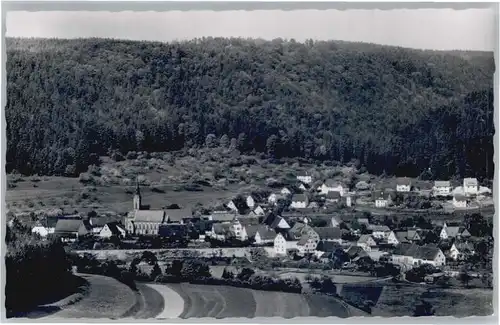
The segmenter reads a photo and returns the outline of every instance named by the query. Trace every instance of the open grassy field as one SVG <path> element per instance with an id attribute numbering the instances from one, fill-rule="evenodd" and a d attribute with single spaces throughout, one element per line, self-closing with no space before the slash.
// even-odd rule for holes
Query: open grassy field
<path id="1" fill-rule="evenodd" d="M 165 308 L 165 299 L 159 291 L 147 284 L 137 283 L 137 287 L 139 290 L 141 298 L 140 307 L 136 313 L 132 314 L 135 319 L 143 319 L 154 318 L 161 314 Z"/>
<path id="2" fill-rule="evenodd" d="M 136 297 L 134 293 L 129 287 L 114 279 L 105 276 L 85 274 L 81 276 L 89 282 L 89 287 L 88 294 L 79 301 L 65 308 L 41 319 L 46 320 L 57 319 L 92 318 L 111 318 L 113 319 L 120 318 L 132 308 L 136 303 Z"/>
<path id="3" fill-rule="evenodd" d="M 217 318 L 234 317 L 283 317 L 288 318 L 304 316 L 317 316 L 321 317 L 328 316 L 349 317 L 349 312 L 344 305 L 334 298 L 325 296 L 319 296 L 311 298 L 305 295 L 289 293 L 262 291 L 226 286 L 196 285 L 183 283 L 181 284 L 169 284 L 168 286 L 175 290 L 184 300 L 184 310 L 180 316 L 181 318 L 202 317 L 213 317 Z"/>
<path id="4" fill-rule="evenodd" d="M 421 286 L 401 286 L 390 285 L 384 286 L 380 297 L 372 312 L 374 316 L 387 316 L 385 317 L 412 315 L 416 304 L 420 303 L 421 298 L 431 303 L 435 311 L 436 316 L 452 316 L 457 317 L 480 316 L 487 316 L 493 314 L 493 290 L 485 289 L 432 289 Z"/>

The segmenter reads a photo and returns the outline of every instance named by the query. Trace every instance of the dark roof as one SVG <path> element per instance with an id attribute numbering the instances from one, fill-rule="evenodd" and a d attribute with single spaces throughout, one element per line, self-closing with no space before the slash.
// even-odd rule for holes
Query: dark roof
<path id="1" fill-rule="evenodd" d="M 251 238 L 254 237 L 256 233 L 261 227 L 266 227 L 262 225 L 244 225 L 247 235 L 247 236 Z"/>
<path id="2" fill-rule="evenodd" d="M 388 226 L 384 225 L 373 225 L 371 224 L 366 228 L 373 231 L 384 232 L 390 231 L 390 228 Z"/>
<path id="3" fill-rule="evenodd" d="M 310 238 L 310 237 L 307 233 L 306 235 L 302 236 L 296 245 L 301 246 L 305 245 Z"/>
<path id="4" fill-rule="evenodd" d="M 405 243 L 402 243 L 398 244 L 393 252 L 394 255 L 406 255 L 406 253 L 411 247 L 416 246 L 415 244 Z"/>
<path id="5" fill-rule="evenodd" d="M 341 196 L 340 192 L 336 191 L 330 191 L 326 194 L 326 198 L 331 199 L 340 199 L 341 197 Z"/>
<path id="6" fill-rule="evenodd" d="M 286 223 L 286 220 L 284 220 L 285 219 L 279 216 L 277 216 L 274 220 L 270 226 L 272 228 L 278 228 L 279 224 L 283 219 Z"/>
<path id="7" fill-rule="evenodd" d="M 465 196 L 462 194 L 455 194 L 454 196 L 455 200 L 460 201 L 465 201 L 467 200 L 466 196 Z"/>
<path id="8" fill-rule="evenodd" d="M 182 209 L 168 209 L 164 210 L 167 217 L 170 222 L 179 222 L 183 220 L 185 218 L 191 218 L 193 215 L 192 210 L 189 208 L 186 208 Z"/>
<path id="9" fill-rule="evenodd" d="M 415 258 L 425 260 L 433 260 L 439 252 L 441 250 L 437 247 L 433 247 L 428 245 L 426 246 L 419 246 L 415 253 L 412 256 Z"/>
<path id="10" fill-rule="evenodd" d="M 57 233 L 64 232 L 78 232 L 81 226 L 84 225 L 83 220 L 79 219 L 59 219 L 57 222 L 55 229 L 56 234 Z"/>
<path id="11" fill-rule="evenodd" d="M 241 224 L 246 226 L 253 225 L 258 225 L 259 223 L 259 218 L 257 217 L 238 217 L 237 219 Z"/>
<path id="12" fill-rule="evenodd" d="M 401 178 L 398 178 L 396 181 L 397 185 L 411 185 L 411 180 L 409 178 L 405 177 Z"/>
<path id="13" fill-rule="evenodd" d="M 224 235 L 229 234 L 231 233 L 230 228 L 231 230 L 231 224 L 229 223 L 217 223 L 212 225 L 215 233 L 220 235 Z"/>
<path id="14" fill-rule="evenodd" d="M 336 181 L 332 179 L 327 179 L 324 183 L 326 186 L 331 187 L 335 187 L 340 186 L 344 187 L 344 185 L 340 182 Z"/>
<path id="15" fill-rule="evenodd" d="M 92 227 L 102 227 L 106 224 L 117 221 L 115 220 L 117 219 L 109 216 L 98 216 L 96 217 L 91 217 L 90 219 L 90 223 Z"/>
<path id="16" fill-rule="evenodd" d="M 437 187 L 450 187 L 450 181 L 435 181 L 434 186 Z"/>
<path id="17" fill-rule="evenodd" d="M 367 218 L 359 218 L 357 219 L 358 223 L 363 224 L 361 223 L 369 224 L 369 219 Z"/>
<path id="18" fill-rule="evenodd" d="M 368 255 L 365 250 L 361 247 L 357 246 L 351 246 L 346 252 L 349 257 L 350 258 L 352 259 L 356 257 L 361 257 L 368 256 Z"/>
<path id="19" fill-rule="evenodd" d="M 268 240 L 273 239 L 277 236 L 276 232 L 265 227 L 262 227 L 257 230 L 261 239 L 264 240 Z"/>
<path id="20" fill-rule="evenodd" d="M 379 190 L 373 192 L 372 196 L 375 200 L 379 199 L 383 199 L 387 200 L 387 199 L 391 198 L 391 192 L 387 192 Z"/>
<path id="21" fill-rule="evenodd" d="M 292 197 L 291 201 L 294 202 L 307 202 L 307 196 L 304 194 L 294 194 Z"/>
<path id="22" fill-rule="evenodd" d="M 134 223 L 135 222 L 146 222 L 157 223 L 161 223 L 165 222 L 166 218 L 166 215 L 164 210 L 134 210 L 132 213 Z"/>
<path id="23" fill-rule="evenodd" d="M 111 222 L 106 224 L 107 226 L 110 230 L 113 235 L 121 235 L 121 233 L 118 227 L 122 228 L 122 230 L 124 230 L 119 223 L 115 221 L 116 222 Z"/>
<path id="24" fill-rule="evenodd" d="M 341 239 L 341 229 L 338 227 L 314 227 L 313 230 L 318 234 L 320 239 L 322 240 L 333 239 Z"/>
<path id="25" fill-rule="evenodd" d="M 334 252 L 343 247 L 339 244 L 340 243 L 329 241 L 320 241 L 318 244 L 317 249 L 318 251 L 329 252 Z"/>
<path id="26" fill-rule="evenodd" d="M 369 240 L 368 239 L 372 237 L 372 236 L 368 234 L 365 234 L 361 235 L 357 242 L 360 243 L 365 243 Z"/>

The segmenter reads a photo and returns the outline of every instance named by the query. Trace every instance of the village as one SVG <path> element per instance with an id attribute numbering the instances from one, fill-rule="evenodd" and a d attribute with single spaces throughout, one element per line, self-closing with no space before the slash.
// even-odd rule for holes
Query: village
<path id="1" fill-rule="evenodd" d="M 181 248 L 195 250 L 205 248 L 239 248 L 247 257 L 249 248 L 261 247 L 270 258 L 289 260 L 310 260 L 341 269 L 354 271 L 367 263 L 389 263 L 397 266 L 403 276 L 408 270 L 426 264 L 434 266 L 434 273 L 425 280 L 433 282 L 441 276 L 459 276 L 467 262 L 475 261 L 481 253 L 476 248 L 481 239 L 477 224 L 482 222 L 481 215 L 476 208 L 491 199 L 491 190 L 480 185 L 476 178 L 464 178 L 462 186 L 453 187 L 449 181 L 435 181 L 433 188 L 426 188 L 409 178 L 397 178 L 395 188 L 374 189 L 363 181 L 357 183 L 352 190 L 340 182 L 330 179 L 320 182 L 320 186 L 312 186 L 319 183 L 310 175 L 296 175 L 296 185 L 278 189 L 273 193 L 256 192 L 231 198 L 215 209 L 193 212 L 191 207 L 181 207 L 174 204 L 166 209 L 152 209 L 143 202 L 139 181 L 135 187 L 130 212 L 121 218 L 93 213 L 43 218 L 35 223 L 31 230 L 42 238 L 57 237 L 75 250 L 158 249 Z M 448 206 L 457 211 L 473 217 L 447 220 L 449 214 L 443 212 L 443 206 Z M 481 273 L 468 270 L 471 276 L 479 277 Z"/>

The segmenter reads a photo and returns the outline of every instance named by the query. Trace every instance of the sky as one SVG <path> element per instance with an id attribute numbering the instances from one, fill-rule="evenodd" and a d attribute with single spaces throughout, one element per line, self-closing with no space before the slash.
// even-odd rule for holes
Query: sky
<path id="1" fill-rule="evenodd" d="M 101 37 L 136 40 L 163 41 L 183 40 L 199 37 L 245 37 L 269 39 L 280 38 L 302 41 L 306 39 L 356 41 L 423 49 L 446 50 L 470 50 L 493 51 L 495 46 L 495 11 L 491 9 L 470 9 L 464 10 L 442 9 L 399 9 L 395 10 L 304 10 L 286 11 L 270 10 L 248 11 L 189 11 L 143 12 L 125 11 L 121 12 L 71 11 L 43 11 L 38 12 L 12 11 L 7 13 L 6 37 L 49 37 L 64 38 Z"/>

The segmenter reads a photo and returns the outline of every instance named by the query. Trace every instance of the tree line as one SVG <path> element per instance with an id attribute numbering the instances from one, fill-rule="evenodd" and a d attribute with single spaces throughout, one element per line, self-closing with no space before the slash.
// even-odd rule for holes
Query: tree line
<path id="1" fill-rule="evenodd" d="M 328 41 L 308 41 L 301 43 L 290 40 L 261 41 L 246 39 L 207 38 L 171 43 L 125 41 L 102 39 L 58 40 L 8 38 L 7 43 L 7 105 L 5 110 L 7 125 L 7 173 L 16 170 L 24 174 L 63 175 L 73 176 L 85 171 L 89 165 L 98 164 L 100 155 L 125 154 L 132 151 L 162 152 L 217 145 L 236 148 L 244 153 L 261 152 L 275 158 L 300 157 L 313 161 L 333 161 L 344 163 L 356 160 L 371 173 L 441 178 L 475 176 L 481 178 L 493 178 L 493 84 L 494 62 L 492 53 L 473 53 L 467 58 L 459 52 L 420 51 L 395 47 Z"/>

